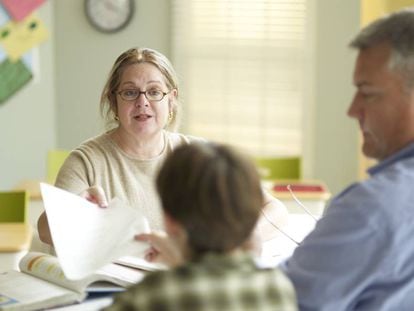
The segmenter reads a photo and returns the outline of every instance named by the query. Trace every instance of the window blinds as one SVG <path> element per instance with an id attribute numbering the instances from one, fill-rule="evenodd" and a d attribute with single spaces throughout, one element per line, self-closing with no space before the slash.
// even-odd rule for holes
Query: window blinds
<path id="1" fill-rule="evenodd" d="M 304 57 L 305 48 L 306 0 L 172 0 L 172 60 L 180 76 L 183 102 L 184 122 L 184 130 L 188 133 L 213 140 L 232 144 L 242 148 L 254 155 L 269 156 L 283 156 L 302 155 L 302 121 Z"/>

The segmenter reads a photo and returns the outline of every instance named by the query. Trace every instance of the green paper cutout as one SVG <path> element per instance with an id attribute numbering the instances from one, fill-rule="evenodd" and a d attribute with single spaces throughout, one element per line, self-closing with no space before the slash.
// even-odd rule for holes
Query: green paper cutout
<path id="1" fill-rule="evenodd" d="M 37 23 L 35 22 L 31 22 L 29 26 L 30 29 L 33 30 L 37 27 Z"/>
<path id="2" fill-rule="evenodd" d="M 1 37 L 2 38 L 6 38 L 9 34 L 10 33 L 8 29 L 5 29 L 1 34 L 0 38 Z"/>
<path id="3" fill-rule="evenodd" d="M 0 104 L 4 102 L 9 98 L 32 79 L 32 74 L 28 68 L 24 64 L 20 59 L 16 62 L 11 62 L 8 58 L 0 64 Z"/>

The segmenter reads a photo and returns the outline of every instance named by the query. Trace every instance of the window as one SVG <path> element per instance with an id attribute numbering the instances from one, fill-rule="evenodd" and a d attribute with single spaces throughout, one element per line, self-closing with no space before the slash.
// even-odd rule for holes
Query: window
<path id="1" fill-rule="evenodd" d="M 184 106 L 184 129 L 187 133 L 238 146 L 256 155 L 267 156 L 296 156 L 302 154 L 302 108 L 304 95 L 304 66 L 306 11 L 306 0 L 173 0 L 172 5 L 173 18 L 172 37 L 172 60 L 181 78 L 181 87 Z"/>

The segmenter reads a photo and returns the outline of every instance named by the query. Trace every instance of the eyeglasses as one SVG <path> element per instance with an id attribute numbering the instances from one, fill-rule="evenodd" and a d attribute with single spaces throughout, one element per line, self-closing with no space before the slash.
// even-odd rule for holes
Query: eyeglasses
<path id="1" fill-rule="evenodd" d="M 136 89 L 126 89 L 118 92 L 116 93 L 120 95 L 123 100 L 128 101 L 134 101 L 142 94 L 144 94 L 147 100 L 152 102 L 161 101 L 165 96 L 171 92 L 172 91 L 166 92 L 164 92 L 158 89 L 152 89 L 144 91 L 140 91 Z"/>
<path id="2" fill-rule="evenodd" d="M 296 196 L 291 188 L 291 185 L 287 185 L 287 188 L 295 202 L 312 218 L 313 218 L 316 223 L 318 220 L 309 210 Z"/>
<path id="3" fill-rule="evenodd" d="M 275 229 L 281 233 L 287 238 L 297 245 L 298 245 L 302 244 L 300 242 L 293 238 L 286 232 L 273 222 L 269 216 L 262 210 L 261 212 L 264 217 Z M 290 185 L 287 185 L 287 188 L 295 202 L 316 222 L 318 221 L 317 217 L 315 217 L 301 201 L 297 198 L 292 189 Z"/>

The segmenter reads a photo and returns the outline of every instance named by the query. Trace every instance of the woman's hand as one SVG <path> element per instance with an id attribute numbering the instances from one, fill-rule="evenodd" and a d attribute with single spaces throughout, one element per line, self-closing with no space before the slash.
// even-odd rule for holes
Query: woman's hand
<path id="1" fill-rule="evenodd" d="M 175 267 L 180 265 L 184 263 L 184 257 L 179 248 L 174 242 L 165 232 L 154 232 L 146 234 L 140 234 L 135 236 L 135 240 L 147 242 L 151 245 L 151 248 L 146 252 L 145 259 L 151 262 L 157 262 L 165 264 L 170 267 Z"/>
<path id="2" fill-rule="evenodd" d="M 108 202 L 104 191 L 101 186 L 93 186 L 80 193 L 79 195 L 84 198 L 91 202 L 99 205 L 99 206 L 104 208 L 108 206 Z"/>
<path id="3" fill-rule="evenodd" d="M 99 186 L 94 186 L 87 189 L 78 195 L 84 198 L 91 202 L 99 205 L 99 206 L 104 208 L 108 206 L 108 203 L 103 189 Z M 40 240 L 45 243 L 50 244 L 48 245 L 53 245 L 53 243 L 48 222 L 47 217 L 44 211 L 39 218 L 37 224 L 38 231 Z"/>

